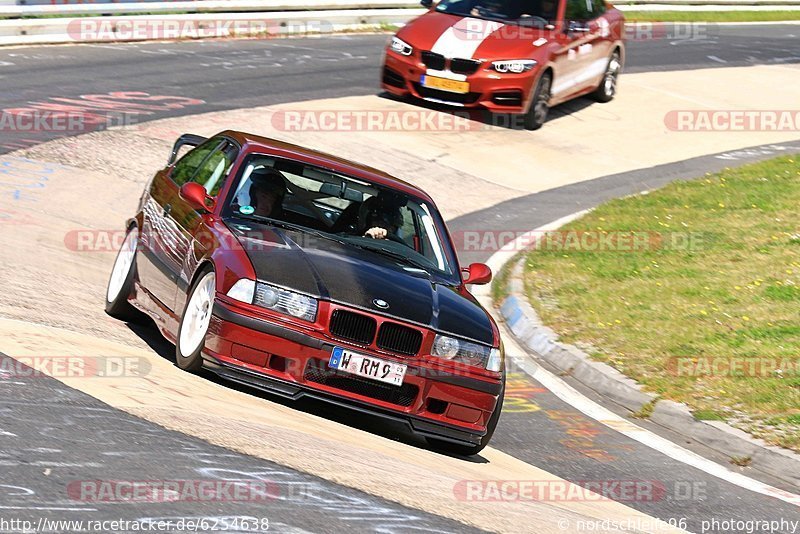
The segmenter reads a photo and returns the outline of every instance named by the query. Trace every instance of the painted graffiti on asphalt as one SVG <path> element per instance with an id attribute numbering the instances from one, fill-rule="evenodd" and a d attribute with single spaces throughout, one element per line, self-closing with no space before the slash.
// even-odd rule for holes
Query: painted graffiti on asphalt
<path id="1" fill-rule="evenodd" d="M 0 131 L 26 133 L 49 132 L 78 133 L 116 126 L 130 126 L 141 121 L 139 117 L 205 104 L 204 100 L 182 96 L 164 95 L 152 95 L 146 92 L 118 91 L 101 94 L 86 94 L 75 97 L 56 96 L 40 101 L 32 101 L 23 106 L 4 108 L 0 114 Z"/>

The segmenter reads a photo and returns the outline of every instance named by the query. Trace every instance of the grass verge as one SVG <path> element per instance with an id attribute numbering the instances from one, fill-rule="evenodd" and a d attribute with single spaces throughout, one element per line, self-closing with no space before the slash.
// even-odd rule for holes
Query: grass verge
<path id="1" fill-rule="evenodd" d="M 527 253 L 525 265 L 525 290 L 539 316 L 567 342 L 574 344 L 640 382 L 660 397 L 686 403 L 700 419 L 723 419 L 770 442 L 800 451 L 800 226 L 797 215 L 800 205 L 800 162 L 795 155 L 733 169 L 688 182 L 677 182 L 657 191 L 608 202 L 544 240 L 538 250 Z"/>
<path id="2" fill-rule="evenodd" d="M 800 20 L 800 10 L 752 11 L 626 11 L 624 13 L 627 22 L 769 22 L 792 21 Z"/>

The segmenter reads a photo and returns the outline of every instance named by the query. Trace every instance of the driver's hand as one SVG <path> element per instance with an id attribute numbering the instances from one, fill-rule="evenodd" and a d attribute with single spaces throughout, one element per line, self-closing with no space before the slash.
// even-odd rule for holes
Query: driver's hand
<path id="1" fill-rule="evenodd" d="M 375 239 L 385 239 L 387 236 L 387 230 L 383 228 L 379 227 L 372 227 L 365 232 L 364 237 L 369 237 Z"/>

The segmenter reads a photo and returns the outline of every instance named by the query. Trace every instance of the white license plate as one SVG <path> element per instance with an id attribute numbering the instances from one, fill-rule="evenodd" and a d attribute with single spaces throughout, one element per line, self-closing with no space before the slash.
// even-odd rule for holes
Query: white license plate
<path id="1" fill-rule="evenodd" d="M 334 347 L 328 365 L 331 368 L 367 378 L 398 386 L 402 385 L 407 366 L 406 365 L 387 361 L 367 355 L 362 354 L 345 349 L 341 347 Z"/>

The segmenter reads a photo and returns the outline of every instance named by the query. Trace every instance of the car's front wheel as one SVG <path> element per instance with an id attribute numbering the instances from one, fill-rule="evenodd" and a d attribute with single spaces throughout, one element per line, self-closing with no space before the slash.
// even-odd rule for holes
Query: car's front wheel
<path id="1" fill-rule="evenodd" d="M 182 369 L 193 372 L 201 369 L 203 363 L 202 354 L 211 318 L 216 290 L 216 279 L 214 270 L 210 267 L 205 267 L 198 276 L 190 290 L 186 305 L 179 326 L 176 344 L 176 365 Z"/>
<path id="2" fill-rule="evenodd" d="M 138 321 L 144 316 L 131 305 L 128 299 L 132 292 L 136 272 L 135 261 L 139 234 L 138 229 L 134 226 L 128 232 L 117 254 L 108 283 L 105 301 L 105 312 L 115 318 L 126 321 Z"/>
<path id="3" fill-rule="evenodd" d="M 431 447 L 440 451 L 465 456 L 471 456 L 479 453 L 488 445 L 493 435 L 500 418 L 504 396 L 504 388 L 500 394 L 494 411 L 487 422 L 487 432 L 482 438 L 479 444 L 470 446 L 457 444 L 432 438 L 426 438 L 426 440 Z"/>
<path id="4" fill-rule="evenodd" d="M 524 127 L 528 130 L 538 130 L 546 122 L 549 111 L 549 103 L 551 96 L 552 77 L 549 71 L 542 75 L 537 83 L 532 100 L 527 113 L 523 115 Z"/>
<path id="5" fill-rule="evenodd" d="M 593 95 L 594 99 L 602 103 L 608 102 L 612 100 L 616 94 L 617 84 L 622 65 L 619 51 L 615 50 L 610 58 L 604 75 L 599 85 Z"/>

